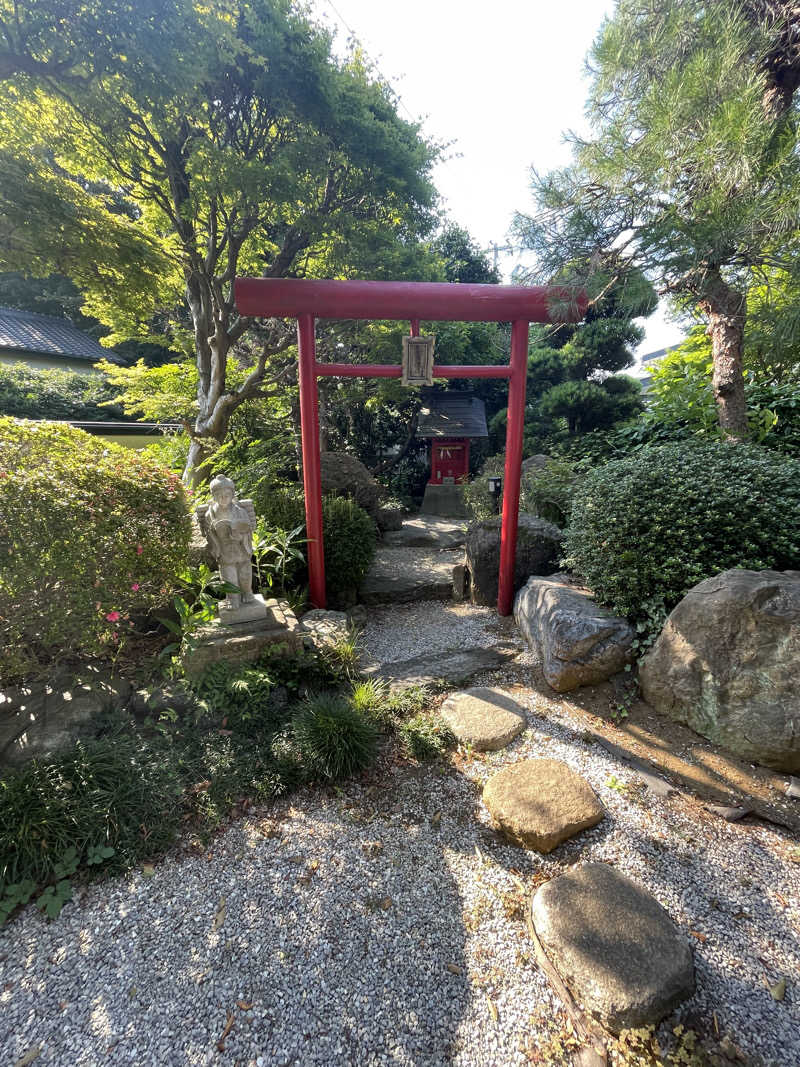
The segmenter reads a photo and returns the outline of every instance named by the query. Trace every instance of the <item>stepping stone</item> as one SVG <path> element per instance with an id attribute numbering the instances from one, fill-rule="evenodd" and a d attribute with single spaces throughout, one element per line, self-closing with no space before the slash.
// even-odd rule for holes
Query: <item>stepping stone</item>
<path id="1" fill-rule="evenodd" d="M 462 685 L 478 674 L 498 669 L 506 665 L 519 654 L 519 648 L 514 645 L 501 643 L 492 647 L 470 647 L 432 652 L 405 660 L 391 662 L 366 667 L 363 671 L 364 675 L 385 678 L 395 687 L 401 688 L 416 685 L 431 685 L 441 681 L 454 685 Z"/>
<path id="2" fill-rule="evenodd" d="M 361 586 L 359 599 L 365 604 L 410 602 L 418 600 L 451 599 L 453 587 L 453 567 L 463 559 L 463 550 L 438 551 L 430 549 L 381 547 L 377 550 L 376 556 Z"/>
<path id="3" fill-rule="evenodd" d="M 386 532 L 383 539 L 384 546 L 399 547 L 423 547 L 443 549 L 454 549 L 464 545 L 466 533 L 466 523 L 429 516 L 419 516 L 404 521 L 400 529 Z"/>
<path id="4" fill-rule="evenodd" d="M 521 706 L 503 691 L 495 688 L 477 687 L 450 695 L 442 705 L 440 714 L 459 742 L 470 745 L 477 751 L 492 751 L 502 749 L 525 728 L 526 720 Z"/>
<path id="5" fill-rule="evenodd" d="M 599 823 L 605 814 L 604 808 L 588 784 L 564 762 L 548 759 L 522 761 L 506 766 L 490 778 L 483 791 L 483 800 L 491 815 L 496 828 L 514 843 L 546 854 L 572 836 Z"/>
<path id="6" fill-rule="evenodd" d="M 532 899 L 532 918 L 536 935 L 560 977 L 578 1002 L 612 1032 L 656 1024 L 695 991 L 692 951 L 660 904 L 644 889 L 605 863 L 582 863 L 541 886 Z"/>

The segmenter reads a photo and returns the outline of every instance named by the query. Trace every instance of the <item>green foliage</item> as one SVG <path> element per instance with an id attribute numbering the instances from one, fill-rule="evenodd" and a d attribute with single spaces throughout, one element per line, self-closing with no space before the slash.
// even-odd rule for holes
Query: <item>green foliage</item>
<path id="1" fill-rule="evenodd" d="M 588 60 L 593 77 L 587 109 L 592 127 L 590 139 L 571 137 L 575 152 L 571 166 L 534 178 L 535 215 L 517 217 L 516 230 L 537 259 L 537 274 L 546 280 L 573 266 L 594 297 L 609 278 L 645 272 L 713 327 L 715 361 L 726 382 L 715 394 L 721 423 L 735 436 L 745 436 L 742 375 L 735 361 L 740 353 L 751 289 L 782 273 L 795 274 L 800 235 L 800 160 L 796 114 L 796 52 L 783 24 L 794 17 L 788 6 L 687 0 L 679 4 L 644 4 L 637 0 L 621 0 L 601 30 Z"/>
<path id="2" fill-rule="evenodd" d="M 23 365 L 13 366 L 0 364 L 0 414 L 31 419 L 50 419 L 80 421 L 100 421 L 126 418 L 120 406 L 106 406 L 114 397 L 114 392 L 99 375 L 59 369 L 36 370 Z"/>
<path id="3" fill-rule="evenodd" d="M 302 523 L 289 531 L 279 528 L 271 528 L 259 521 L 256 530 L 253 550 L 254 560 L 254 576 L 261 592 L 271 596 L 285 595 L 293 577 L 304 562 L 304 553 L 301 546 L 307 542 L 301 537 L 304 527 Z"/>
<path id="4" fill-rule="evenodd" d="M 441 718 L 429 712 L 420 711 L 398 727 L 398 735 L 405 750 L 412 758 L 419 760 L 428 760 L 437 758 L 449 749 L 455 746 L 455 739 L 452 733 Z"/>
<path id="5" fill-rule="evenodd" d="M 366 767 L 374 757 L 378 734 L 376 726 L 343 697 L 333 693 L 320 693 L 306 700 L 292 717 L 292 735 L 305 765 L 313 775 L 332 781 L 351 776 Z"/>
<path id="6" fill-rule="evenodd" d="M 0 417 L 0 632 L 3 647 L 0 659 L 4 680 L 27 673 L 57 655 L 63 659 L 75 653 L 110 654 L 117 651 L 133 624 L 131 617 L 164 602 L 165 594 L 185 560 L 191 531 L 187 502 L 179 480 L 143 455 L 97 439 L 79 430 L 46 422 L 28 422 Z"/>
<path id="7" fill-rule="evenodd" d="M 544 468 L 523 470 L 520 488 L 520 510 L 544 518 L 563 529 L 569 519 L 572 498 L 582 475 L 589 466 L 586 462 L 572 461 L 559 457 L 552 457 Z M 496 514 L 496 506 L 488 488 L 489 476 L 504 476 L 505 456 L 499 455 L 490 457 L 486 460 L 479 475 L 464 487 L 464 499 L 475 518 L 488 518 Z M 502 507 L 502 492 L 498 501 Z"/>
<path id="8" fill-rule="evenodd" d="M 258 665 L 233 664 L 223 661 L 209 666 L 198 681 L 190 685 L 190 689 L 197 698 L 199 711 L 212 717 L 217 721 L 222 720 L 226 728 L 249 732 L 257 726 L 275 726 L 276 707 L 271 698 L 274 684 L 268 669 Z"/>
<path id="9" fill-rule="evenodd" d="M 7 887 L 25 881 L 47 886 L 69 879 L 80 869 L 102 865 L 116 871 L 171 845 L 180 824 L 179 783 L 174 768 L 159 747 L 150 746 L 134 736 L 121 734 L 77 746 L 59 758 L 32 761 L 0 779 L 0 885 Z"/>
<path id="10" fill-rule="evenodd" d="M 731 567 L 795 569 L 800 561 L 800 464 L 755 446 L 735 446 L 719 443 L 677 443 L 644 448 L 629 456 L 589 471 L 577 488 L 566 538 L 567 563 L 588 583 L 600 600 L 624 615 L 645 621 L 655 601 L 671 610 L 689 589 L 704 579 Z"/>
<path id="11" fill-rule="evenodd" d="M 332 605 L 350 606 L 353 602 L 353 595 L 363 579 L 374 556 L 377 538 L 377 532 L 373 521 L 362 508 L 349 499 L 327 496 L 323 500 L 323 539 L 325 562 L 327 595 Z M 302 531 L 305 538 L 305 511 L 301 487 L 281 487 L 262 483 L 253 497 L 256 512 L 270 528 L 288 531 Z M 295 584 L 306 580 L 306 575 L 294 569 L 294 561 L 290 561 L 288 580 Z"/>
<path id="12" fill-rule="evenodd" d="M 661 359 L 653 369 L 648 408 L 644 422 L 684 432 L 686 436 L 721 437 L 711 383 L 712 359 L 708 339 L 704 331 L 698 328 L 692 331 L 687 341 Z M 795 456 L 800 455 L 800 375 L 787 371 L 778 382 L 752 364 L 745 371 L 745 397 L 751 437 L 755 442 Z"/>

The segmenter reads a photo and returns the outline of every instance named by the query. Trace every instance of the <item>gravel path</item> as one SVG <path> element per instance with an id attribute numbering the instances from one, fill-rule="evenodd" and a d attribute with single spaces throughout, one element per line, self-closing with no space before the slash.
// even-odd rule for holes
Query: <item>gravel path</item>
<path id="1" fill-rule="evenodd" d="M 528 714 L 529 728 L 503 752 L 474 757 L 460 753 L 449 767 L 384 764 L 338 791 L 307 791 L 234 824 L 201 856 L 170 855 L 148 879 L 141 872 L 90 887 L 50 925 L 30 906 L 0 934 L 0 1050 L 11 1065 L 32 1047 L 42 1046 L 38 1064 L 397 1065 L 521 1065 L 538 1056 L 561 1024 L 560 1004 L 534 962 L 521 911 L 528 890 L 578 859 L 609 860 L 655 894 L 694 946 L 698 989 L 682 1013 L 690 1024 L 728 1037 L 754 1062 L 784 1067 L 800 1061 L 800 1023 L 798 917 L 800 870 L 788 857 L 795 844 L 767 826 L 724 823 L 686 797 L 659 798 L 639 787 L 634 771 L 582 737 L 579 724 L 541 692 L 517 690 Z M 588 779 L 609 811 L 604 822 L 545 857 L 506 845 L 493 832 L 478 789 L 493 770 L 510 761 L 540 755 L 563 759 Z M 789 980 L 785 1000 L 775 1003 L 767 988 L 783 976 Z M 451 606 L 440 605 L 440 626 L 452 632 Z"/>

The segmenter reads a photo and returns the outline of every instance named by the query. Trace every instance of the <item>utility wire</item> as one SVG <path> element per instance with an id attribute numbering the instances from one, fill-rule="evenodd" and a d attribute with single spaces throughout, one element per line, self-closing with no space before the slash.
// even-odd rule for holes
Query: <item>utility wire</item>
<path id="1" fill-rule="evenodd" d="M 401 96 L 394 87 L 391 82 L 383 73 L 375 60 L 370 59 L 371 63 L 384 83 L 390 86 L 400 105 L 413 123 L 417 123 L 418 119 L 413 116 L 406 105 Z M 330 8 L 349 34 L 349 37 L 362 47 L 366 49 L 361 40 L 340 12 L 332 0 L 323 0 L 326 6 Z"/>

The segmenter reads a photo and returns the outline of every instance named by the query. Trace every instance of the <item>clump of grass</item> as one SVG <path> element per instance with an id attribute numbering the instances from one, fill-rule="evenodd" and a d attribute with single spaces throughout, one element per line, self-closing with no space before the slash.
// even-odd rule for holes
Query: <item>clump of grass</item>
<path id="1" fill-rule="evenodd" d="M 365 768 L 374 757 L 378 734 L 377 727 L 344 697 L 336 693 L 326 692 L 309 697 L 299 708 L 292 719 L 292 735 L 303 764 L 315 776 L 331 781 L 350 776 Z"/>
<path id="2" fill-rule="evenodd" d="M 98 847 L 113 847 L 114 855 L 107 867 L 119 870 L 150 854 L 166 849 L 174 840 L 181 820 L 181 781 L 173 761 L 164 758 L 160 745 L 147 744 L 135 735 L 117 735 L 86 744 L 77 744 L 69 753 L 51 760 L 33 760 L 0 781 L 0 883 L 14 883 L 26 878 L 38 883 L 49 882 L 63 855 L 74 847 L 79 865 Z"/>
<path id="3" fill-rule="evenodd" d="M 406 753 L 417 760 L 430 760 L 440 757 L 449 749 L 455 746 L 455 739 L 452 733 L 442 719 L 434 713 L 421 711 L 407 721 L 400 724 L 397 732 Z"/>

